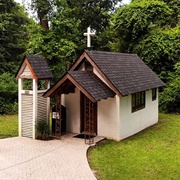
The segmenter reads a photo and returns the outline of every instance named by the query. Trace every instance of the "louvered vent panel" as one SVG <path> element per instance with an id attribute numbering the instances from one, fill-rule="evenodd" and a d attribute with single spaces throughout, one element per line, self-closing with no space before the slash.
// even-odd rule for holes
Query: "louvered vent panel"
<path id="1" fill-rule="evenodd" d="M 37 112 L 38 110 L 37 114 L 37 118 L 38 122 L 40 120 L 46 120 L 47 118 L 47 98 L 44 98 L 42 97 L 43 93 L 38 93 L 38 107 Z"/>
<path id="2" fill-rule="evenodd" d="M 27 137 L 32 138 L 33 136 L 33 97 L 34 96 L 30 95 L 23 94 L 22 97 L 22 135 L 23 137 Z"/>

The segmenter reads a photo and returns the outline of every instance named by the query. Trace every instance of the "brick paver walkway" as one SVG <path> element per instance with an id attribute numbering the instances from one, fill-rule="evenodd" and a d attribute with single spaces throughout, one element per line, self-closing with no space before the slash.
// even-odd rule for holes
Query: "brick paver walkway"
<path id="1" fill-rule="evenodd" d="M 57 140 L 46 141 L 34 140 L 27 138 L 20 138 L 18 137 L 0 140 L 0 180 L 6 179 L 7 180 L 54 180 L 94 180 L 96 179 L 91 170 L 87 161 L 86 153 L 89 146 L 84 144 L 84 140 L 76 138 L 64 136 L 61 141 Z"/>

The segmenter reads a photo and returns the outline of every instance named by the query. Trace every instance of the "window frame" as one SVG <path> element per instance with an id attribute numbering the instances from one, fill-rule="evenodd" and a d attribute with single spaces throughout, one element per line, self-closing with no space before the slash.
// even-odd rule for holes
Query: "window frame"
<path id="1" fill-rule="evenodd" d="M 157 98 L 157 88 L 153 88 L 155 89 L 152 89 L 152 101 L 155 101 Z"/>
<path id="2" fill-rule="evenodd" d="M 132 113 L 145 108 L 146 98 L 146 92 L 144 91 L 140 92 L 139 92 L 132 94 Z"/>

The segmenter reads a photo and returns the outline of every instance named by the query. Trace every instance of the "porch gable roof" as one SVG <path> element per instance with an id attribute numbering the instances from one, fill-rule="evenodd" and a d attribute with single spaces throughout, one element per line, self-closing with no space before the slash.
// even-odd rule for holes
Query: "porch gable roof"
<path id="1" fill-rule="evenodd" d="M 71 83 L 71 85 L 69 82 L 69 86 L 70 86 L 74 85 L 93 102 L 94 102 L 98 101 L 102 99 L 106 99 L 110 97 L 114 97 L 115 95 L 115 93 L 107 86 L 96 76 L 92 73 L 88 71 L 68 71 L 58 82 L 43 95 L 45 97 L 51 97 L 58 93 L 63 93 L 65 92 L 63 88 L 65 88 L 65 82 L 66 84 L 68 79 Z M 68 93 L 67 91 L 66 89 L 66 93 Z M 72 88 L 67 88 L 70 89 Z M 71 92 L 73 91 L 68 91 Z"/>

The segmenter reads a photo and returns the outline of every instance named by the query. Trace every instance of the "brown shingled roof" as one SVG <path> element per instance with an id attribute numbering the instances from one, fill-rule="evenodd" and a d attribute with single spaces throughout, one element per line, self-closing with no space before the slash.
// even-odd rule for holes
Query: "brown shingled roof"
<path id="1" fill-rule="evenodd" d="M 69 71 L 68 74 L 70 74 L 72 78 L 82 86 L 96 101 L 98 101 L 102 99 L 106 99 L 110 97 L 114 97 L 115 95 L 115 93 L 106 85 L 96 76 L 92 73 L 87 71 Z"/>
<path id="2" fill-rule="evenodd" d="M 68 72 L 50 89 L 44 94 L 44 97 L 51 97 L 61 89 L 68 78 L 76 87 L 78 87 L 84 93 L 90 97 L 92 101 L 97 100 L 103 99 L 108 97 L 112 97 L 116 94 L 121 96 L 125 96 L 131 94 L 152 89 L 155 88 L 160 87 L 165 85 L 155 73 L 135 54 L 117 53 L 113 52 L 95 51 L 90 51 L 86 50 L 78 59 L 72 66 Z M 86 71 L 78 71 L 79 68 L 85 60 L 88 60 L 90 63 L 104 80 L 106 83 L 105 85 L 96 75 Z"/>
<path id="3" fill-rule="evenodd" d="M 130 94 L 136 93 L 137 92 L 144 91 L 163 86 L 165 85 L 160 79 L 136 54 L 117 53 L 113 52 L 95 51 L 90 51 L 86 50 L 85 52 L 90 58 L 98 67 L 102 72 L 111 82 L 118 90 L 123 96 Z"/>
<path id="4" fill-rule="evenodd" d="M 46 79 L 53 78 L 53 77 L 52 73 L 48 67 L 48 66 L 44 58 L 40 55 L 26 55 L 26 57 L 28 60 L 38 79 Z"/>
<path id="5" fill-rule="evenodd" d="M 25 66 L 28 65 L 28 68 L 29 66 L 31 72 L 36 80 L 41 79 L 49 79 L 53 78 L 52 72 L 50 70 L 44 58 L 40 55 L 26 55 L 16 75 L 17 80 L 18 79 L 23 71 L 24 71 Z"/>
<path id="6" fill-rule="evenodd" d="M 91 72 L 87 71 L 68 71 L 56 84 L 47 91 L 45 92 L 43 96 L 46 97 L 52 97 L 55 95 L 53 94 L 62 93 L 70 93 L 72 89 L 72 84 L 85 94 L 93 103 L 102 99 L 106 99 L 110 97 L 114 97 L 115 95 L 115 93 L 107 86 L 96 76 Z"/>

